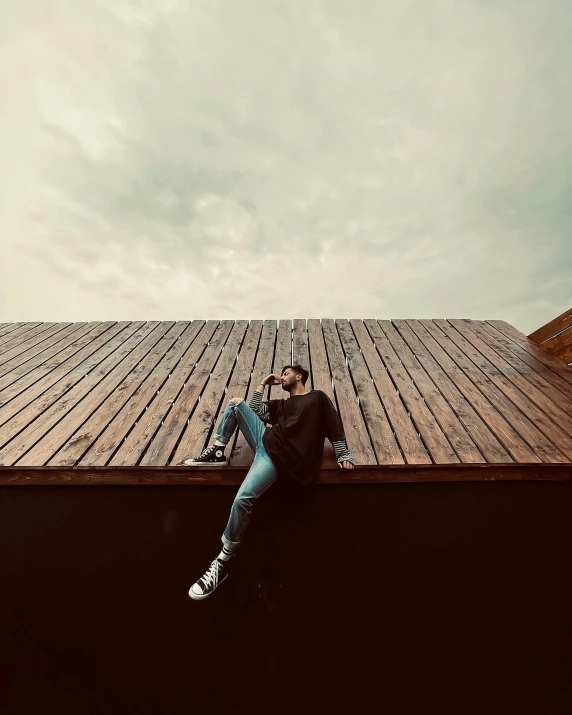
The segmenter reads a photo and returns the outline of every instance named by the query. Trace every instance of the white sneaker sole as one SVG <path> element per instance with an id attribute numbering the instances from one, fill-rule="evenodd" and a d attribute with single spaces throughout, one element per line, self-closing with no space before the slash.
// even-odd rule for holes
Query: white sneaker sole
<path id="1" fill-rule="evenodd" d="M 205 462 L 195 461 L 191 459 L 187 459 L 182 463 L 187 466 L 208 466 L 215 467 L 228 466 L 228 459 L 218 462 Z"/>
<path id="2" fill-rule="evenodd" d="M 228 577 L 228 572 L 224 577 L 220 579 L 218 583 L 216 588 L 206 594 L 197 594 L 192 591 L 192 585 L 189 590 L 188 593 L 191 598 L 195 600 L 202 600 L 209 597 Z"/>

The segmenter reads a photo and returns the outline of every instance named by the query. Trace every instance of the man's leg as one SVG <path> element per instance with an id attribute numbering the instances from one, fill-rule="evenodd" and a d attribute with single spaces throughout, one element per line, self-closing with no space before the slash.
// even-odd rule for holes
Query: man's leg
<path id="1" fill-rule="evenodd" d="M 265 428 L 264 423 L 240 397 L 230 400 L 212 439 L 228 444 L 237 425 L 255 453 L 255 459 L 233 502 L 229 521 L 222 537 L 223 549 L 219 555 L 212 563 L 205 575 L 189 588 L 189 595 L 194 599 L 203 599 L 212 593 L 219 583 L 225 580 L 228 575 L 226 570 L 228 561 L 238 546 L 250 519 L 254 501 L 266 491 L 277 479 L 277 471 L 264 447 L 262 439 Z"/>
<path id="2" fill-rule="evenodd" d="M 237 426 L 244 435 L 250 447 L 256 452 L 257 445 L 262 443 L 262 437 L 265 427 L 262 421 L 246 403 L 242 398 L 234 398 L 229 401 L 223 414 L 212 437 L 213 442 L 217 442 L 227 445 L 232 437 Z"/>
<path id="3" fill-rule="evenodd" d="M 261 441 L 264 430 L 264 425 L 260 419 L 246 403 L 242 398 L 233 398 L 228 402 L 212 437 L 212 444 L 206 446 L 199 456 L 185 458 L 183 463 L 188 466 L 215 466 L 228 464 L 228 460 L 224 455 L 225 447 L 230 441 L 237 427 L 244 433 L 248 443 L 255 452 L 256 444 Z M 237 410 L 239 405 L 243 405 L 238 413 Z"/>
<path id="4" fill-rule="evenodd" d="M 253 506 L 256 499 L 260 497 L 277 479 L 277 470 L 265 450 L 263 446 L 256 452 L 255 458 L 248 473 L 235 497 L 226 529 L 221 539 L 225 548 L 223 552 L 231 553 L 236 550 L 242 538 L 250 520 Z"/>
<path id="5" fill-rule="evenodd" d="M 228 403 L 227 408 L 212 438 L 227 445 L 237 425 L 256 456 L 237 494 L 233 503 L 229 520 L 222 538 L 223 545 L 222 558 L 226 557 L 237 548 L 249 521 L 254 501 L 277 479 L 277 471 L 263 445 L 263 435 L 266 428 L 262 421 L 243 399 L 235 398 Z"/>

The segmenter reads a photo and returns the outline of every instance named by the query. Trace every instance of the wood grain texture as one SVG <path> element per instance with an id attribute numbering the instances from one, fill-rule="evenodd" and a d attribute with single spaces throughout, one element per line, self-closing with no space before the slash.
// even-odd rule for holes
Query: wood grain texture
<path id="1" fill-rule="evenodd" d="M 572 365 L 572 307 L 529 335 L 528 337 L 540 347 L 543 351 L 553 355 L 559 360 L 568 365 Z"/>
<path id="2" fill-rule="evenodd" d="M 280 373 L 285 365 L 300 363 L 311 372 L 305 390 L 320 389 L 331 399 L 340 416 L 356 469 L 339 470 L 330 441 L 325 439 L 320 483 L 485 479 L 568 478 L 572 467 L 572 368 L 505 321 L 453 319 L 444 320 L 307 319 L 279 320 L 142 321 L 62 323 L 0 323 L 0 477 L 3 483 L 134 483 L 240 484 L 255 456 L 239 429 L 230 441 L 228 469 L 190 468 L 181 465 L 186 456 L 196 456 L 210 442 L 230 399 L 240 397 L 248 403 L 256 386 L 271 372 Z M 556 327 L 566 336 L 568 313 L 537 337 L 550 340 Z M 278 385 L 266 388 L 264 399 L 288 399 L 288 394 Z"/>
<path id="3" fill-rule="evenodd" d="M 176 484 L 180 485 L 239 486 L 248 472 L 247 468 L 222 469 L 196 468 L 176 466 L 162 467 L 137 466 L 113 468 L 109 467 L 94 468 L 70 467 L 16 467 L 0 468 L 0 486 L 19 485 L 143 485 L 147 486 Z M 357 467 L 353 470 L 321 469 L 318 476 L 318 484 L 369 484 L 429 482 L 498 481 L 530 480 L 535 481 L 572 481 L 572 467 L 565 465 L 528 463 L 524 464 L 513 463 L 501 465 L 411 465 L 367 466 Z"/>
<path id="4" fill-rule="evenodd" d="M 531 333 L 528 337 L 534 342 L 538 344 L 541 344 L 550 339 L 562 331 L 572 327 L 572 308 L 571 308 Z"/>

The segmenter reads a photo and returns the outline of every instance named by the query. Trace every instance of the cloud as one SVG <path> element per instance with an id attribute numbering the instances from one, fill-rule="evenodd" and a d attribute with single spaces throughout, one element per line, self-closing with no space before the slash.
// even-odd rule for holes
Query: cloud
<path id="1" fill-rule="evenodd" d="M 292 317 L 456 317 L 505 319 L 528 333 L 572 305 L 571 173 L 570 16 L 567 2 L 482 2 L 452 6 L 450 2 L 363 3 L 358 11 L 351 3 L 292 2 L 280 5 L 249 0 L 240 3 L 98 2 L 79 1 L 63 8 L 53 2 L 10 3 L 0 13 L 6 33 L 1 51 L 3 95 L 10 110 L 1 118 L 3 167 L 0 213 L 1 248 L 10 269 L 0 292 L 0 320 L 184 319 L 195 318 L 261 319 L 284 316 L 284 305 L 291 305 Z"/>

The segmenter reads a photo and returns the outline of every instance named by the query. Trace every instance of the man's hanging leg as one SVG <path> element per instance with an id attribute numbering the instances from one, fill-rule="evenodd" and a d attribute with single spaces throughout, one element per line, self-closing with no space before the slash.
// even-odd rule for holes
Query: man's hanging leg
<path id="1" fill-rule="evenodd" d="M 237 425 L 243 433 L 249 445 L 255 453 L 255 459 L 233 502 L 228 523 L 222 538 L 223 548 L 205 575 L 194 584 L 189 591 L 190 598 L 199 599 L 204 598 L 211 594 L 219 583 L 225 580 L 228 575 L 227 570 L 231 557 L 236 551 L 249 522 L 254 502 L 263 493 L 276 481 L 277 472 L 263 445 L 262 438 L 265 428 L 264 424 L 248 405 L 240 398 L 235 398 L 229 402 L 215 433 L 214 440 L 228 444 Z M 211 449 L 219 449 L 218 445 L 214 444 Z"/>

